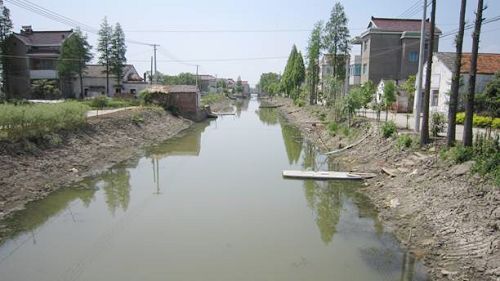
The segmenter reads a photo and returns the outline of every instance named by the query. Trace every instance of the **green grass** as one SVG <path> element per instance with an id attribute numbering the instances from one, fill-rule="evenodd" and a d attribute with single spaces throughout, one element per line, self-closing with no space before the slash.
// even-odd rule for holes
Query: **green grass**
<path id="1" fill-rule="evenodd" d="M 204 106 L 213 104 L 221 101 L 225 99 L 225 96 L 222 94 L 212 93 L 206 95 L 201 98 L 201 105 Z"/>
<path id="2" fill-rule="evenodd" d="M 0 140 L 4 140 L 17 141 L 21 139 L 39 139 L 49 134 L 62 130 L 73 129 L 81 126 L 86 123 L 86 113 L 90 107 L 80 102 L 71 101 L 57 104 L 34 104 L 24 105 L 0 104 Z"/>
<path id="3" fill-rule="evenodd" d="M 127 107 L 140 105 L 141 101 L 138 99 L 127 99 L 113 98 L 109 98 L 102 96 L 103 97 L 98 97 L 82 101 L 82 103 L 86 104 L 88 106 L 93 109 L 111 109 Z"/>

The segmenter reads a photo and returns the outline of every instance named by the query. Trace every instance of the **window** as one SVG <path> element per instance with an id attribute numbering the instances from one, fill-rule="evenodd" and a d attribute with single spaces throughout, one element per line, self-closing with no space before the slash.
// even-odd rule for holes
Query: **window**
<path id="1" fill-rule="evenodd" d="M 438 106 L 439 100 L 439 91 L 437 90 L 432 90 L 432 95 L 431 106 Z"/>
<path id="2" fill-rule="evenodd" d="M 360 76 L 361 74 L 361 64 L 355 64 L 350 66 L 350 72 L 351 76 Z"/>
<path id="3" fill-rule="evenodd" d="M 54 59 L 40 59 L 34 58 L 30 60 L 31 70 L 55 70 L 56 68 L 56 60 Z"/>
<path id="4" fill-rule="evenodd" d="M 366 74 L 367 70 L 367 64 L 363 64 L 363 69 L 362 70 L 363 74 Z"/>
<path id="5" fill-rule="evenodd" d="M 409 61 L 412 62 L 418 62 L 419 56 L 418 52 L 416 51 L 411 51 L 409 54 Z"/>

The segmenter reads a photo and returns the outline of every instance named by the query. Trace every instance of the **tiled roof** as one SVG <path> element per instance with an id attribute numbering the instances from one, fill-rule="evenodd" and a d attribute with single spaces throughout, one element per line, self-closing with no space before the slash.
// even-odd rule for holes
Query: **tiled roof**
<path id="1" fill-rule="evenodd" d="M 216 80 L 216 78 L 214 76 L 210 75 L 199 75 L 197 76 L 201 79 L 199 80 Z"/>
<path id="2" fill-rule="evenodd" d="M 106 76 L 106 67 L 103 65 L 87 65 L 87 66 L 84 71 L 84 77 L 101 78 L 105 78 Z M 131 70 L 133 68 L 135 74 L 137 74 L 133 65 L 128 64 L 127 66 L 126 64 L 123 73 L 125 74 Z M 110 73 L 109 77 L 115 77 L 114 74 Z"/>
<path id="3" fill-rule="evenodd" d="M 167 93 L 195 93 L 199 92 L 198 88 L 197 86 L 189 85 L 155 85 L 148 88 L 148 91 L 153 92 L 157 92 L 169 94 Z"/>
<path id="4" fill-rule="evenodd" d="M 65 31 L 34 31 L 30 33 L 16 33 L 13 35 L 27 45 L 58 45 L 60 46 L 67 37 L 73 33 L 72 29 Z"/>
<path id="5" fill-rule="evenodd" d="M 500 54 L 485 53 L 481 53 L 478 55 L 477 72 L 479 74 L 495 74 L 496 72 L 500 72 Z M 454 68 L 454 61 L 457 54 L 450 52 L 439 52 L 435 54 L 439 59 L 441 61 L 446 65 L 448 69 L 453 70 Z M 465 74 L 469 73 L 470 67 L 471 53 L 463 53 L 461 61 L 461 73 Z"/>
<path id="6" fill-rule="evenodd" d="M 368 28 L 375 28 L 386 31 L 409 32 L 420 32 L 421 26 L 421 19 L 410 19 L 388 18 L 380 18 L 372 17 Z M 426 30 L 429 31 L 430 29 L 430 24 L 428 20 L 426 22 Z M 436 26 L 436 33 L 440 33 L 442 31 Z"/>

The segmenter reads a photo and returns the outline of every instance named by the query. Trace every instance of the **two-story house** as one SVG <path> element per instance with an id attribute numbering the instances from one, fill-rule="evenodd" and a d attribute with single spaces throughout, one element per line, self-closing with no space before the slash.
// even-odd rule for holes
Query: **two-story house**
<path id="1" fill-rule="evenodd" d="M 8 90 L 11 96 L 19 98 L 31 98 L 31 85 L 33 81 L 39 79 L 58 80 L 57 67 L 57 60 L 60 55 L 60 50 L 63 43 L 73 32 L 72 30 L 58 31 L 35 31 L 29 26 L 23 26 L 20 33 L 15 33 L 7 39 L 8 66 L 7 70 Z"/>
<path id="2" fill-rule="evenodd" d="M 353 40 L 353 44 L 357 44 L 361 45 L 361 84 L 369 80 L 377 84 L 383 79 L 394 80 L 398 83 L 417 73 L 418 69 L 420 40 L 421 20 L 415 19 L 383 18 L 372 17 L 370 22 L 367 27 L 367 30 Z M 434 51 L 438 50 L 439 43 L 440 29 L 436 27 L 434 46 Z M 425 28 L 428 34 L 430 28 L 430 24 L 427 20 Z M 427 57 L 428 47 L 428 43 L 425 42 L 425 58 Z"/>

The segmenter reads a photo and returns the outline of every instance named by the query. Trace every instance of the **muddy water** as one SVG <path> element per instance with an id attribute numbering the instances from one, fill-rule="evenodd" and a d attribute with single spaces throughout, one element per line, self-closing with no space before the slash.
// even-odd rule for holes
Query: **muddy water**
<path id="1" fill-rule="evenodd" d="M 239 104 L 236 116 L 226 116 L 210 123 L 198 124 L 179 137 L 145 150 L 143 156 L 120 164 L 96 177 L 62 189 L 43 200 L 33 203 L 6 223 L 12 230 L 10 237 L 0 248 L 0 280 L 7 280 L 211 280 L 215 281 L 238 280 L 427 280 L 422 265 L 400 248 L 392 235 L 386 233 L 367 197 L 357 191 L 358 184 L 343 182 L 322 182 L 281 179 L 282 169 L 333 169 L 339 165 L 321 156 L 314 147 L 303 141 L 298 131 L 282 121 L 274 110 L 259 110 L 257 100 Z"/>

